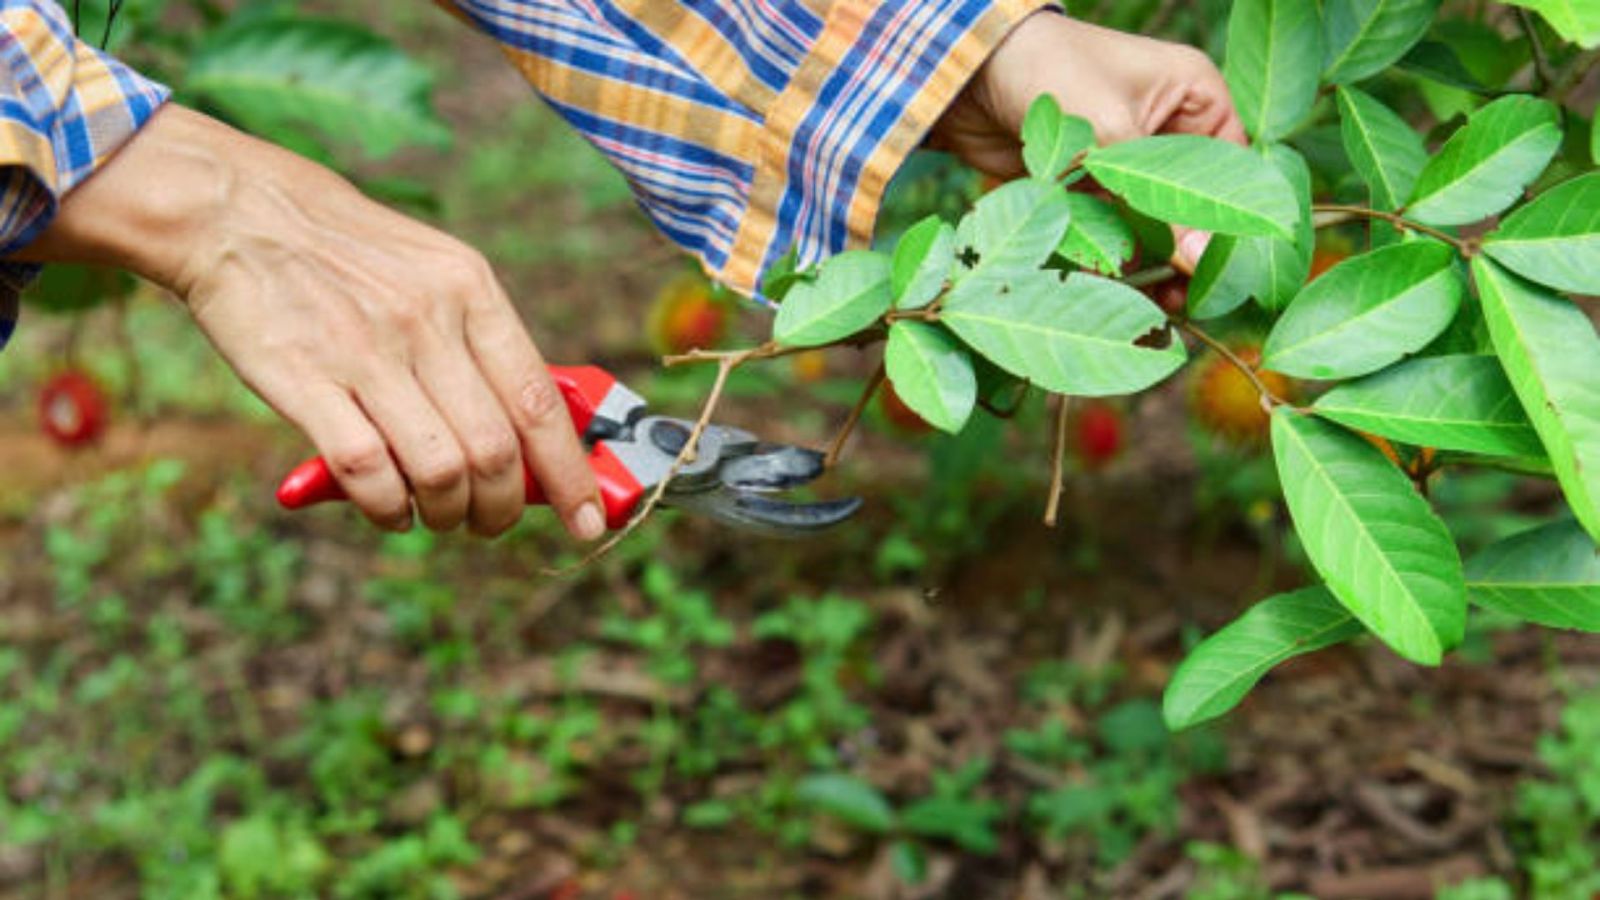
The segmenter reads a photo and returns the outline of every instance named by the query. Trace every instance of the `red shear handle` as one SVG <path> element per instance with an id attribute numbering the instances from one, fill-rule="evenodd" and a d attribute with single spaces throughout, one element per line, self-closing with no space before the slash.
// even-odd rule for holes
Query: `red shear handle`
<path id="1" fill-rule="evenodd" d="M 598 482 L 609 528 L 618 529 L 627 523 L 644 494 L 644 488 L 614 453 L 603 444 L 597 444 L 589 454 L 589 462 Z M 340 486 L 323 458 L 316 457 L 298 466 L 283 481 L 277 491 L 277 499 L 281 506 L 292 511 L 327 502 L 347 500 L 348 496 Z M 541 486 L 529 470 L 525 470 L 525 500 L 530 505 L 547 505 L 548 501 Z"/>

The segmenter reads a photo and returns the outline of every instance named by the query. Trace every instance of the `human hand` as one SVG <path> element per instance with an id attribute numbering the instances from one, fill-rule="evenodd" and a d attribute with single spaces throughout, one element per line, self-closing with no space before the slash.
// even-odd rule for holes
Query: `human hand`
<path id="1" fill-rule="evenodd" d="M 523 513 L 525 458 L 571 534 L 590 541 L 605 531 L 597 485 L 558 390 L 514 308 L 483 257 L 451 237 L 372 202 L 333 172 L 180 107 L 168 106 L 94 177 L 69 194 L 49 230 L 23 254 L 31 260 L 92 262 L 124 267 L 178 293 L 208 337 L 248 385 L 314 442 L 353 501 L 379 527 L 405 531 L 416 513 L 432 530 L 450 530 L 465 522 L 476 534 L 499 535 Z"/>
<path id="2" fill-rule="evenodd" d="M 1092 122 L 1101 145 L 1162 133 L 1194 134 L 1244 143 L 1248 140 L 1222 74 L 1204 53 L 1194 48 L 1103 28 L 1048 11 L 1034 14 L 1013 30 L 935 127 L 929 145 L 953 153 L 982 172 L 1006 180 L 1024 174 L 1019 132 L 1029 107 L 1040 94 L 1052 94 L 1065 112 Z M 1177 265 L 1191 271 L 1205 249 L 1209 234 L 1178 228 Z"/>

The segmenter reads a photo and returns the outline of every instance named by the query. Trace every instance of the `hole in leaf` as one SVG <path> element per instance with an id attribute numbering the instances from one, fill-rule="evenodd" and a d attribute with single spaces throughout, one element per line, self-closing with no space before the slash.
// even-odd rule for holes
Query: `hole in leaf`
<path id="1" fill-rule="evenodd" d="M 1154 328 L 1149 332 L 1134 341 L 1134 345 L 1142 348 L 1154 350 L 1164 350 L 1171 346 L 1174 339 L 1171 326 L 1163 325 Z"/>

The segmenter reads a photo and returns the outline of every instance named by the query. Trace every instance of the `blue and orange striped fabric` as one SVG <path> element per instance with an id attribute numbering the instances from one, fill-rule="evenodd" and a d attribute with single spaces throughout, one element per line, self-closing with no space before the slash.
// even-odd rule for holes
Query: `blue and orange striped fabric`
<path id="1" fill-rule="evenodd" d="M 145 78 L 75 36 L 70 22 L 59 4 L 42 0 L 0 0 L 0 257 L 17 251 L 40 233 L 52 217 L 59 199 L 89 176 L 153 115 L 169 94 L 165 88 Z M 0 264 L 0 347 L 15 329 L 19 294 L 38 267 L 18 264 Z"/>
<path id="2" fill-rule="evenodd" d="M 545 99 L 626 175 L 650 220 L 729 286 L 755 296 L 762 273 L 792 248 L 806 265 L 849 246 L 868 244 L 880 201 L 893 175 L 1001 39 L 1023 18 L 1056 0 L 434 0 L 502 44 L 505 53 Z M 167 91 L 75 38 L 60 5 L 46 0 L 0 0 L 0 256 L 15 252 L 46 227 L 59 201 L 143 125 L 166 98 Z M 18 295 L 34 268 L 0 263 L 0 347 L 14 329 Z"/>
<path id="3" fill-rule="evenodd" d="M 847 247 L 869 243 L 877 208 L 890 179 L 991 51 L 1016 23 L 1052 0 L 438 0 L 494 38 L 541 95 L 627 175 L 644 209 L 661 230 L 700 259 L 708 271 L 736 289 L 754 294 L 762 273 L 792 247 L 806 265 Z"/>

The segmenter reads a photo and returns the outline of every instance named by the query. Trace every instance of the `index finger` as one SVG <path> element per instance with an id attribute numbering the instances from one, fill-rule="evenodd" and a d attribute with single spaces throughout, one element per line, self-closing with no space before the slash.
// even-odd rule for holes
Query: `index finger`
<path id="1" fill-rule="evenodd" d="M 605 532 L 605 518 L 595 477 L 561 394 L 538 351 L 508 299 L 496 286 L 494 299 L 469 311 L 466 330 L 467 342 L 484 377 L 506 411 L 521 444 L 524 457 L 550 503 L 570 533 L 579 540 L 595 540 Z"/>

